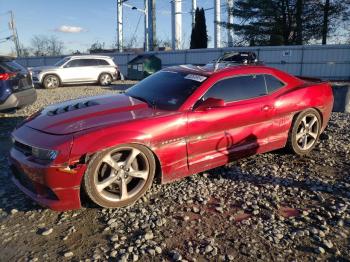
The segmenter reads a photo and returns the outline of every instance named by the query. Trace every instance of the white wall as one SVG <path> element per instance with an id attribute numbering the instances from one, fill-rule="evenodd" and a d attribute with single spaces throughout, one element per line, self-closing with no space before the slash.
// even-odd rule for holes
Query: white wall
<path id="1" fill-rule="evenodd" d="M 238 47 L 214 49 L 214 48 L 191 50 L 184 50 L 160 52 L 149 52 L 159 57 L 162 61 L 162 66 L 165 67 L 182 64 L 204 64 L 216 59 L 225 52 L 230 51 L 255 51 L 260 59 L 267 65 L 278 68 L 295 75 L 307 76 L 333 80 L 350 80 L 350 45 L 312 45 L 310 46 L 282 46 Z M 55 57 L 38 57 L 18 58 L 17 62 L 27 67 L 47 65 L 51 65 L 65 56 L 59 56 Z M 138 55 L 131 53 L 111 53 L 107 55 L 115 58 L 122 73 L 127 76 L 127 63 Z"/>

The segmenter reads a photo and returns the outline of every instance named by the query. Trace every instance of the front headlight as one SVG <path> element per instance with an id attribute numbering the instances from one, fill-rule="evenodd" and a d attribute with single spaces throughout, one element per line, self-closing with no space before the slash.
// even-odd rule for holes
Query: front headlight
<path id="1" fill-rule="evenodd" d="M 36 159 L 50 161 L 55 160 L 58 154 L 58 151 L 45 149 L 40 148 L 32 147 L 32 154 Z"/>
<path id="2" fill-rule="evenodd" d="M 37 75 L 41 73 L 41 71 L 39 70 L 35 70 L 31 72 L 36 75 Z"/>

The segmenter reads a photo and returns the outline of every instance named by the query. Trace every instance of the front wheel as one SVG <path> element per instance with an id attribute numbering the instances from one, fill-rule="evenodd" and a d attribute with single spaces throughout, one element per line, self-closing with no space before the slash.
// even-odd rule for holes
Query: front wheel
<path id="1" fill-rule="evenodd" d="M 313 109 L 308 109 L 307 111 L 301 112 L 293 122 L 291 130 L 289 134 L 287 146 L 295 153 L 299 155 L 305 155 L 309 153 L 315 146 L 318 140 L 320 134 L 321 128 L 321 117 L 317 110 Z"/>
<path id="2" fill-rule="evenodd" d="M 110 74 L 106 73 L 102 73 L 99 78 L 99 81 L 100 85 L 104 86 L 108 86 L 109 85 L 112 83 L 112 78 Z"/>
<path id="3" fill-rule="evenodd" d="M 145 147 L 135 144 L 126 144 L 100 152 L 93 157 L 90 162 L 86 173 L 83 180 L 83 186 L 90 199 L 97 205 L 108 208 L 116 208 L 130 205 L 140 198 L 151 186 L 155 173 L 155 160 L 151 151 Z"/>
<path id="4" fill-rule="evenodd" d="M 55 75 L 49 75 L 45 76 L 45 77 L 43 81 L 43 84 L 44 88 L 49 89 L 51 89 L 59 87 L 60 82 L 59 78 Z"/>

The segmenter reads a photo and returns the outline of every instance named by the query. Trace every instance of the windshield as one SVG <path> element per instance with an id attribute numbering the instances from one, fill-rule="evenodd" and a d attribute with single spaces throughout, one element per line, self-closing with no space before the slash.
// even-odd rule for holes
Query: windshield
<path id="1" fill-rule="evenodd" d="M 163 110 L 177 110 L 185 101 L 202 83 L 207 78 L 203 76 L 177 72 L 161 71 L 146 78 L 126 91 L 126 95 L 130 96 L 143 101 L 150 105 Z"/>
<path id="2" fill-rule="evenodd" d="M 60 66 L 67 62 L 69 59 L 67 56 L 66 58 L 64 58 L 60 60 L 53 65 L 57 66 Z"/>

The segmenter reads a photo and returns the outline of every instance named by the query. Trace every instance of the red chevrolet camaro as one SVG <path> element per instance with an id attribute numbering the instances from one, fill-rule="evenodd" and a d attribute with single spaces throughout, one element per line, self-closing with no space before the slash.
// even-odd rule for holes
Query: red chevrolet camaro
<path id="1" fill-rule="evenodd" d="M 273 68 L 262 66 L 234 66 L 228 67 L 213 65 L 201 66 L 180 66 L 168 68 L 158 72 L 138 83 L 122 94 L 107 95 L 73 100 L 47 107 L 27 119 L 13 133 L 13 146 L 10 152 L 10 160 L 14 183 L 31 198 L 43 205 L 56 210 L 76 209 L 81 207 L 80 195 L 84 191 L 94 203 L 103 207 L 114 208 L 132 204 L 146 192 L 156 178 L 165 183 L 226 164 L 232 160 L 285 147 L 297 154 L 304 155 L 310 152 L 315 146 L 320 134 L 325 128 L 330 117 L 333 103 L 332 89 L 328 83 L 306 81 Z"/>

